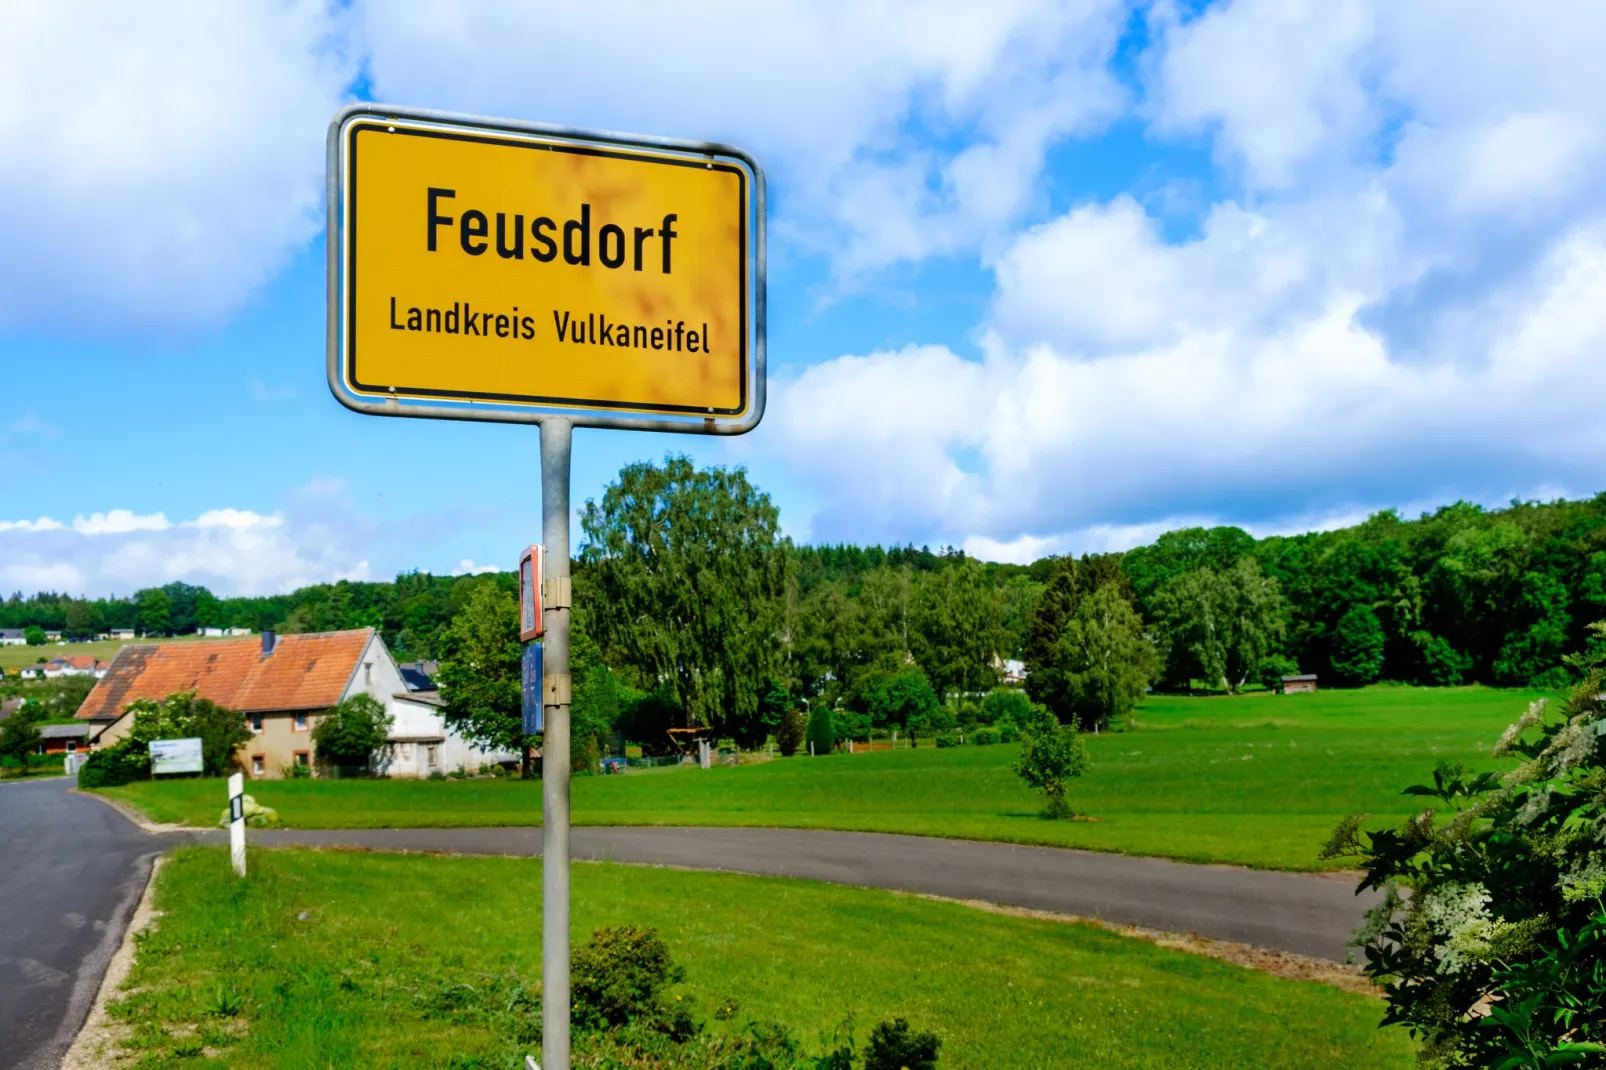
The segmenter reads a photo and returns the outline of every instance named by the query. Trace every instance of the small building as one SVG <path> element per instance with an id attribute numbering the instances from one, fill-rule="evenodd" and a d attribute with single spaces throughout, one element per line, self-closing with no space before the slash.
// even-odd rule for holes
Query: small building
<path id="1" fill-rule="evenodd" d="M 26 629 L 14 628 L 0 629 L 0 646 L 19 646 L 26 645 Z"/>
<path id="2" fill-rule="evenodd" d="M 50 631 L 46 630 L 45 635 L 46 641 L 50 643 L 62 643 L 62 632 L 58 631 Z"/>
<path id="3" fill-rule="evenodd" d="M 107 634 L 109 639 L 119 641 L 133 641 L 136 637 L 136 633 L 134 629 L 130 628 L 112 628 Z"/>
<path id="4" fill-rule="evenodd" d="M 52 659 L 43 666 L 45 678 L 52 679 L 68 676 L 80 676 L 91 675 L 98 679 L 104 678 L 110 664 L 91 656 L 60 656 Z"/>
<path id="5" fill-rule="evenodd" d="M 39 753 L 49 755 L 73 754 L 86 749 L 91 731 L 91 726 L 87 724 L 57 724 L 39 726 Z"/>
<path id="6" fill-rule="evenodd" d="M 38 662 L 33 664 L 24 666 L 19 670 L 19 676 L 23 679 L 28 680 L 41 679 L 45 678 L 47 663 L 43 662 Z"/>
<path id="7" fill-rule="evenodd" d="M 1317 675 L 1313 674 L 1282 675 L 1282 693 L 1286 694 L 1301 693 L 1313 693 L 1317 691 Z"/>

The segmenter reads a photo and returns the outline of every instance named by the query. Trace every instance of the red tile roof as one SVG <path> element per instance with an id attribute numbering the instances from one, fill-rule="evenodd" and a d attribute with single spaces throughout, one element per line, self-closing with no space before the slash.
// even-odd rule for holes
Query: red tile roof
<path id="1" fill-rule="evenodd" d="M 99 680 L 78 711 L 79 718 L 115 718 L 137 699 L 160 700 L 175 692 L 191 691 L 218 704 L 243 713 L 324 709 L 338 704 L 374 632 L 369 629 L 279 636 L 273 654 L 263 656 L 259 638 L 218 641 L 126 645 L 119 651 L 105 677 Z"/>

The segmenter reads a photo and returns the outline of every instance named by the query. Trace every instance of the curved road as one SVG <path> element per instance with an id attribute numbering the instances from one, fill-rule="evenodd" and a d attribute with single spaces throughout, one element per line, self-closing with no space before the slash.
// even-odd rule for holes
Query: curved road
<path id="1" fill-rule="evenodd" d="M 692 827 L 576 827 L 571 834 L 573 858 L 603 860 L 792 877 L 914 892 L 1071 914 L 1277 949 L 1338 961 L 1345 959 L 1347 939 L 1377 895 L 1356 896 L 1350 876 L 1280 873 L 1061 849 L 883 834 L 791 829 Z M 540 828 L 455 828 L 451 829 L 276 830 L 248 833 L 250 841 L 261 845 L 342 846 L 380 850 L 528 856 L 540 855 Z M 222 833 L 197 833 L 207 842 L 226 842 Z"/>
<path id="2" fill-rule="evenodd" d="M 68 778 L 0 783 L 0 1068 L 55 1068 L 81 1026 L 106 968 L 149 877 L 154 858 L 182 837 L 148 834 L 96 799 L 70 793 Z"/>

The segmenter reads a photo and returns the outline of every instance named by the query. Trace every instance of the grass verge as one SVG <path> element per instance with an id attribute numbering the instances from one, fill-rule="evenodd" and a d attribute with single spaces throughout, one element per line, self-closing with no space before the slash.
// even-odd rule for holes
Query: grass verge
<path id="1" fill-rule="evenodd" d="M 583 941 L 597 925 L 638 924 L 658 927 L 688 974 L 679 990 L 717 1033 L 775 1020 L 811 1041 L 850 1020 L 860 1040 L 882 1018 L 898 1014 L 944 1037 L 942 1067 L 1407 1067 L 1413 1063 L 1408 1039 L 1399 1030 L 1379 1030 L 1380 1002 L 1323 985 L 1284 980 L 1085 926 L 995 915 L 910 896 L 779 879 L 583 863 L 573 873 L 574 938 Z M 112 1007 L 141 1066 L 516 1067 L 534 1042 L 527 1033 L 539 976 L 540 861 L 297 851 L 253 851 L 251 880 L 235 881 L 223 850 L 191 848 L 176 853 L 157 879 L 158 924 L 142 936 L 127 995 Z M 734 999 L 739 1007 L 728 1021 L 712 1021 L 714 1009 Z"/>

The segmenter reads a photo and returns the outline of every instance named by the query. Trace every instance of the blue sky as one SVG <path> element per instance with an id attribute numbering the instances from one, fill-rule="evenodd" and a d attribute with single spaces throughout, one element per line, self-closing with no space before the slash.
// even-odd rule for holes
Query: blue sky
<path id="1" fill-rule="evenodd" d="M 612 3 L 154 3 L 134 14 L 68 1 L 23 8 L 0 52 L 0 251 L 0 588 L 105 593 L 178 579 L 254 593 L 343 576 L 385 579 L 399 570 L 508 567 L 540 528 L 534 429 L 360 417 L 338 406 L 323 383 L 322 136 L 336 107 L 358 98 L 743 144 L 765 163 L 771 181 L 770 408 L 762 428 L 740 441 L 596 431 L 576 433 L 574 497 L 596 496 L 623 464 L 682 451 L 707 464 L 746 464 L 796 539 L 957 545 L 999 560 L 1124 547 L 1186 522 L 1231 522 L 1264 533 L 1343 523 L 1379 508 L 1594 493 L 1606 487 L 1597 397 L 1606 375 L 1606 133 L 1602 9 L 1588 4 L 1312 4 L 1250 0 L 1205 5 L 1097 0 L 748 5 Z M 608 40 L 609 63 L 562 42 Z"/>

